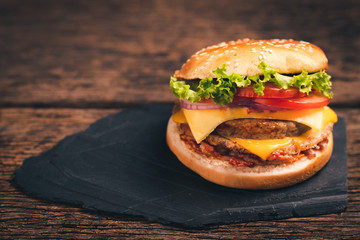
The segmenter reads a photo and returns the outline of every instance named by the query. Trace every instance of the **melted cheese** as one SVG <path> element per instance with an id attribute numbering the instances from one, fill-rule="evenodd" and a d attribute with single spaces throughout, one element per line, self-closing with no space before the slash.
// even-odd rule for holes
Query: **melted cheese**
<path id="1" fill-rule="evenodd" d="M 183 123 L 187 122 L 197 143 L 199 143 L 209 135 L 217 126 L 226 121 L 237 119 L 246 118 L 271 119 L 286 120 L 295 121 L 308 126 L 318 131 L 322 130 L 329 122 L 337 122 L 337 115 L 328 107 L 313 109 L 292 110 L 278 111 L 270 112 L 272 111 L 252 112 L 248 112 L 249 109 L 245 107 L 240 107 L 238 108 L 230 108 L 206 110 L 191 110 L 183 109 L 173 115 L 173 121 Z"/>
<path id="2" fill-rule="evenodd" d="M 263 139 L 265 140 L 252 139 L 228 138 L 231 140 L 235 142 L 252 153 L 258 156 L 264 160 L 266 160 L 276 149 L 281 148 L 293 143 L 305 141 L 305 139 L 314 131 L 313 129 L 308 131 L 301 136 L 297 137 L 288 137 L 280 139 Z"/>

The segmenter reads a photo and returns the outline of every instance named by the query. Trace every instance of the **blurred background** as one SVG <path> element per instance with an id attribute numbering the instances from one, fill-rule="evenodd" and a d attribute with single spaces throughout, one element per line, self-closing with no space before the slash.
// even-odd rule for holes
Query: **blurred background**
<path id="1" fill-rule="evenodd" d="M 360 97 L 356 94 L 348 94 L 349 89 L 360 88 L 359 74 L 360 30 L 360 1 L 315 1 L 311 0 L 293 1 L 279 0 L 273 1 L 261 0 L 241 1 L 229 0 L 215 1 L 204 0 L 196 1 L 190 0 L 168 1 L 159 0 L 143 1 L 107 0 L 103 1 L 69 0 L 50 1 L 42 0 L 25 1 L 13 0 L 0 2 L 0 107 L 101 107 L 124 107 L 155 102 L 167 103 L 174 100 L 168 86 L 169 78 L 193 53 L 202 48 L 216 43 L 244 38 L 262 39 L 275 38 L 288 38 L 307 41 L 319 46 L 325 51 L 329 60 L 329 74 L 333 76 L 335 96 L 331 105 L 340 106 L 360 106 Z"/>

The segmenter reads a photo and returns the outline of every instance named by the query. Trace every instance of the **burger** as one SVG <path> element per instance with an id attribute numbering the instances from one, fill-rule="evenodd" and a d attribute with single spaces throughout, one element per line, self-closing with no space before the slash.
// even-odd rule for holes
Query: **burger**
<path id="1" fill-rule="evenodd" d="M 327 106 L 332 95 L 330 77 L 325 71 L 328 66 L 327 58 L 320 48 L 307 42 L 301 41 L 273 39 L 269 40 L 256 40 L 244 39 L 210 46 L 195 53 L 170 79 L 170 87 L 174 95 L 178 98 L 167 126 L 167 144 L 171 150 L 183 164 L 204 178 L 214 183 L 228 187 L 244 189 L 272 189 L 290 186 L 308 179 L 325 166 L 332 154 L 333 144 L 332 128 L 337 119 L 336 114 Z"/>

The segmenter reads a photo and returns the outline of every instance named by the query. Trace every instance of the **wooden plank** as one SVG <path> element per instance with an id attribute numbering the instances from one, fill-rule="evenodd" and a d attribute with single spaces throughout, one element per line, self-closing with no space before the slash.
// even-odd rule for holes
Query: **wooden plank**
<path id="1" fill-rule="evenodd" d="M 259 39 L 279 37 L 310 41 L 324 49 L 329 59 L 329 73 L 333 75 L 335 96 L 332 103 L 338 106 L 360 106 L 360 96 L 356 91 L 360 88 L 359 70 L 360 60 L 357 56 L 360 49 L 358 29 L 359 15 L 359 1 L 354 0 L 336 1 L 298 1 L 294 4 L 288 1 L 269 1 L 263 0 L 245 1 L 241 3 L 232 0 L 218 1 L 195 1 L 190 0 L 174 1 L 122 1 L 108 0 L 101 3 L 85 1 L 53 1 L 38 0 L 30 2 L 22 1 L 0 1 L 0 44 L 1 48 L 0 69 L 0 106 L 107 107 L 115 107 L 142 104 L 146 102 L 170 102 L 174 100 L 168 86 L 169 77 L 190 56 L 196 51 L 206 46 L 225 41 L 248 37 Z"/>
<path id="2" fill-rule="evenodd" d="M 20 165 L 25 158 L 39 154 L 50 149 L 59 141 L 66 136 L 85 129 L 90 124 L 100 118 L 119 111 L 119 109 L 100 110 L 96 109 L 43 109 L 18 108 L 0 109 L 0 238 L 53 238 L 60 237 L 87 239 L 91 236 L 98 238 L 146 238 L 150 237 L 162 239 L 167 238 L 241 238 L 245 239 L 282 238 L 313 238 L 323 239 L 356 238 L 360 233 L 359 225 L 360 219 L 360 197 L 358 187 L 360 183 L 360 165 L 358 159 L 360 155 L 360 109 L 336 109 L 338 114 L 347 118 L 349 164 L 349 202 L 347 210 L 343 213 L 303 218 L 296 218 L 274 221 L 265 221 L 215 226 L 199 229 L 186 229 L 149 222 L 139 217 L 90 212 L 75 207 L 62 204 L 58 204 L 30 197 L 21 191 L 13 181 L 14 172 Z"/>

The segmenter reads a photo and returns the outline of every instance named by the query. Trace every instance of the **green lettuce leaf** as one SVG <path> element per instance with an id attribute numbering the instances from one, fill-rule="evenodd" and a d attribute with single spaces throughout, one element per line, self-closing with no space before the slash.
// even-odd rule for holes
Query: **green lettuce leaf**
<path id="1" fill-rule="evenodd" d="M 170 88 L 175 96 L 181 99 L 186 99 L 192 102 L 198 102 L 204 99 L 211 99 L 216 103 L 224 106 L 232 102 L 237 90 L 237 87 L 246 87 L 252 85 L 254 92 L 261 96 L 264 95 L 265 84 L 268 82 L 272 82 L 282 89 L 286 89 L 290 87 L 296 87 L 301 92 L 308 94 L 314 89 L 318 91 L 325 97 L 332 97 L 330 76 L 323 71 L 311 74 L 308 74 L 304 69 L 300 75 L 289 76 L 280 74 L 275 70 L 267 66 L 263 61 L 257 67 L 262 71 L 263 75 L 258 74 L 247 76 L 242 76 L 239 74 L 233 73 L 229 75 L 226 72 L 226 63 L 212 72 L 216 75 L 216 78 L 206 78 L 199 80 L 178 80 L 176 77 L 172 76 L 170 80 Z"/>
<path id="2" fill-rule="evenodd" d="M 191 86 L 195 85 L 188 81 L 178 81 L 176 77 L 171 77 L 170 83 L 170 87 L 174 95 L 181 99 L 185 99 L 184 98 L 192 102 L 197 102 L 201 101 L 201 97 L 199 95 L 197 91 L 193 90 L 194 87 L 191 87 Z M 208 99 L 210 97 L 209 95 Z"/>

